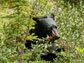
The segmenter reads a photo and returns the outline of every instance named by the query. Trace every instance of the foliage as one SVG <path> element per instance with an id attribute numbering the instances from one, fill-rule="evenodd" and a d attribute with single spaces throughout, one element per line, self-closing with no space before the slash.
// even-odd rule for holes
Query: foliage
<path id="1" fill-rule="evenodd" d="M 5 63 L 22 63 L 20 62 L 26 63 L 31 59 L 30 63 L 52 63 L 50 62 L 44 61 L 39 58 L 41 53 L 44 47 L 46 49 L 47 47 L 51 45 L 52 44 L 47 44 L 47 43 L 39 45 L 33 45 L 34 49 L 30 50 L 25 48 L 24 43 L 25 45 L 26 39 L 30 39 L 31 40 L 35 39 L 39 42 L 47 42 L 47 38 L 45 39 L 38 39 L 37 36 L 32 36 L 35 34 L 29 34 L 29 30 L 34 29 L 34 27 L 32 27 L 36 22 L 32 20 L 32 17 L 37 17 L 47 15 L 51 15 L 49 14 L 54 13 L 56 15 L 55 20 L 58 27 L 59 33 L 61 36 L 61 38 L 57 41 L 55 41 L 58 49 L 59 48 L 62 46 L 64 47 L 66 51 L 65 52 L 61 51 L 60 53 L 54 52 L 55 53 L 58 55 L 62 55 L 64 57 L 61 57 L 54 59 L 54 63 L 65 63 L 69 62 L 73 63 L 75 62 L 79 63 L 79 62 L 83 63 L 84 53 L 84 28 L 84 1 L 82 0 L 81 0 L 75 3 L 79 3 L 77 4 L 74 3 L 72 4 L 71 5 L 72 1 L 75 2 L 75 0 L 68 1 L 68 2 L 64 0 L 0 0 L 0 62 Z"/>

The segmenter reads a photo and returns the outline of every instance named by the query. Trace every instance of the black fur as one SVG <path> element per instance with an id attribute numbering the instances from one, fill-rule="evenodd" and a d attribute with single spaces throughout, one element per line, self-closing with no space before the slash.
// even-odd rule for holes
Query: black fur
<path id="1" fill-rule="evenodd" d="M 53 14 L 50 15 L 52 16 L 48 16 L 38 17 L 39 18 L 35 17 L 32 19 L 35 20 L 37 22 L 34 27 L 36 28 L 31 30 L 30 31 L 30 35 L 32 33 L 36 33 L 34 34 L 38 36 L 38 38 L 42 38 L 42 37 L 46 38 L 47 35 L 51 36 L 52 34 L 51 33 L 53 28 L 56 29 L 57 29 L 56 23 L 55 23 L 54 19 L 55 15 Z M 49 51 L 50 52 L 44 52 L 44 54 L 40 56 L 41 58 L 47 61 L 53 61 L 53 59 L 57 57 L 56 54 L 55 54 L 51 52 L 56 51 L 60 52 L 61 50 L 61 48 L 56 50 L 56 48 L 53 44 L 52 46 L 47 48 Z M 28 40 L 27 41 L 25 45 L 28 49 L 32 49 L 32 44 L 37 44 L 35 42 Z M 64 49 L 63 50 L 64 52 Z"/>

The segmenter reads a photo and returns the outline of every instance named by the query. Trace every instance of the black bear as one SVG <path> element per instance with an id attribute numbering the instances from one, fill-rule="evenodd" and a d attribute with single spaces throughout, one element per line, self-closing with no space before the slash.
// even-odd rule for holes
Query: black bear
<path id="1" fill-rule="evenodd" d="M 47 37 L 48 34 L 51 38 L 51 40 L 56 40 L 60 38 L 60 37 L 57 31 L 57 27 L 55 21 L 55 17 L 53 13 L 49 16 L 38 17 L 34 17 L 33 20 L 35 20 L 37 22 L 34 27 L 36 28 L 31 30 L 30 29 L 30 33 L 35 33 L 36 37 L 37 35 L 39 39 L 40 38 L 45 37 L 43 38 Z M 48 60 L 52 61 L 54 57 L 55 59 L 57 56 L 56 55 L 52 53 L 54 49 L 55 50 L 59 52 L 62 50 L 60 49 L 56 50 L 56 47 L 53 45 L 52 46 L 47 48 L 49 51 L 52 51 L 50 52 L 44 52 L 44 55 L 41 55 L 41 58 L 47 61 L 50 61 Z M 25 44 L 28 49 L 31 49 L 32 48 L 31 44 L 35 44 L 36 43 L 28 40 L 27 39 L 27 43 Z M 54 44 L 56 43 L 52 43 Z"/>
<path id="2" fill-rule="evenodd" d="M 60 37 L 57 31 L 57 27 L 55 21 L 54 22 L 54 17 L 55 17 L 53 13 L 52 12 L 51 16 L 46 16 L 36 18 L 38 17 L 33 18 L 33 21 L 34 19 L 37 23 L 35 25 L 35 29 L 33 29 L 29 32 L 31 33 L 35 33 L 36 37 L 37 35 L 39 39 L 40 38 L 44 37 L 44 39 L 47 35 L 51 36 L 52 40 L 55 40 L 60 38 Z M 27 48 L 31 49 L 32 48 L 31 44 L 34 43 L 32 44 L 36 43 L 28 40 L 27 40 L 26 44 L 25 44 Z"/>

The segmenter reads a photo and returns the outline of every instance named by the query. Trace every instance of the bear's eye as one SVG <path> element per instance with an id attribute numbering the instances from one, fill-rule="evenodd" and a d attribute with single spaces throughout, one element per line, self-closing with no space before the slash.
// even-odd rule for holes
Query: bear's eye
<path id="1" fill-rule="evenodd" d="M 54 25 L 50 28 L 53 29 L 51 28 L 56 28 L 57 30 L 57 26 Z"/>
<path id="2" fill-rule="evenodd" d="M 54 28 L 52 27 L 50 27 L 50 30 Z"/>
<path id="3" fill-rule="evenodd" d="M 57 26 L 53 26 L 56 28 L 57 30 Z"/>

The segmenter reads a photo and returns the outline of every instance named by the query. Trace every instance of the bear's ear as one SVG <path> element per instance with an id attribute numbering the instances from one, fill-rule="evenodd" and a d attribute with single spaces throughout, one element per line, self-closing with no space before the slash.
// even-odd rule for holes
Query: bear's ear
<path id="1" fill-rule="evenodd" d="M 50 16 L 54 21 L 55 17 L 55 16 L 53 12 Z"/>
<path id="2" fill-rule="evenodd" d="M 34 19 L 38 24 L 39 22 L 39 18 L 33 17 L 33 21 Z"/>

